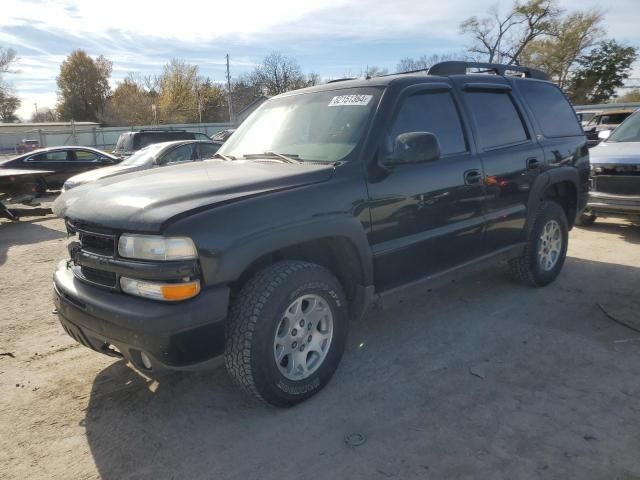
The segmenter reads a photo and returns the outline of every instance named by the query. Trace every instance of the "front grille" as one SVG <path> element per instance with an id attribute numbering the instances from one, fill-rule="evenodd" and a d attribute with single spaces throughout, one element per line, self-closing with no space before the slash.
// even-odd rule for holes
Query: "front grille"
<path id="1" fill-rule="evenodd" d="M 115 288 L 117 283 L 116 273 L 112 272 L 108 272 L 84 266 L 80 266 L 80 270 L 82 277 L 89 282 L 111 288 Z"/>
<path id="2" fill-rule="evenodd" d="M 634 175 L 596 175 L 594 178 L 594 191 L 614 195 L 631 196 L 640 196 L 640 176 Z"/>
<path id="3" fill-rule="evenodd" d="M 111 257 L 115 255 L 115 237 L 90 233 L 88 232 L 79 232 L 79 237 L 82 249 L 87 252 L 105 256 L 109 256 Z"/>

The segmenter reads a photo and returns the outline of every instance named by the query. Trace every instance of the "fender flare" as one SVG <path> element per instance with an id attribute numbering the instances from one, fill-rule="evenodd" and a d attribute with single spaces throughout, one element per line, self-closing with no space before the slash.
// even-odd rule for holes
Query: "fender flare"
<path id="1" fill-rule="evenodd" d="M 569 182 L 574 185 L 576 193 L 575 204 L 578 205 L 579 187 L 580 183 L 578 170 L 570 166 L 560 166 L 549 170 L 539 175 L 532 186 L 527 205 L 527 215 L 525 231 L 528 235 L 534 223 L 538 205 L 542 202 L 546 190 L 553 185 L 562 182 Z M 575 219 L 568 219 L 571 226 L 573 225 Z"/>
<path id="2" fill-rule="evenodd" d="M 244 271 L 256 261 L 264 256 L 282 249 L 306 242 L 328 238 L 338 238 L 346 240 L 350 243 L 358 257 L 360 269 L 360 278 L 358 283 L 364 286 L 373 285 L 373 267 L 372 252 L 364 229 L 358 219 L 351 215 L 340 214 L 338 215 L 323 215 L 297 222 L 286 224 L 275 228 L 252 234 L 236 241 L 230 248 L 223 250 L 217 260 L 215 276 L 215 283 L 228 283 L 238 280 Z"/>

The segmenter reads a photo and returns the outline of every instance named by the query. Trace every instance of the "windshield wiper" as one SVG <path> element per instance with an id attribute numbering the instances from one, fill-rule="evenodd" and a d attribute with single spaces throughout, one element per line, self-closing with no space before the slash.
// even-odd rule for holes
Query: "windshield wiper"
<path id="1" fill-rule="evenodd" d="M 299 160 L 299 155 L 295 154 L 282 154 L 274 152 L 265 152 L 261 154 L 246 154 L 242 156 L 247 159 L 268 158 L 277 158 L 287 163 L 303 163 L 302 160 Z"/>
<path id="2" fill-rule="evenodd" d="M 225 161 L 231 161 L 236 160 L 236 158 L 232 156 L 227 156 L 219 153 L 215 153 L 211 158 L 213 159 L 217 158 L 221 159 Z"/>

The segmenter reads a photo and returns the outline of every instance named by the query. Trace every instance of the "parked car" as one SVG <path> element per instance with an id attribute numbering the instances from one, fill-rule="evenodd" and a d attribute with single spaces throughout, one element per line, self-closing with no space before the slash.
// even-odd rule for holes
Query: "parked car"
<path id="1" fill-rule="evenodd" d="M 53 208 L 77 238 L 69 247 L 71 261 L 62 261 L 54 275 L 55 302 L 62 327 L 80 343 L 99 352 L 125 358 L 149 376 L 166 369 L 197 369 L 223 355 L 229 372 L 239 386 L 268 404 L 287 407 L 314 395 L 331 379 L 344 351 L 350 319 L 362 317 L 371 301 L 408 288 L 424 287 L 491 261 L 508 260 L 515 277 L 538 288 L 552 282 L 563 268 L 570 230 L 587 200 L 589 162 L 586 139 L 575 114 L 562 91 L 541 72 L 523 67 L 448 61 L 432 67 L 427 74 L 404 74 L 330 83 L 272 97 L 250 115 L 211 160 L 140 172 L 117 181 L 105 178 L 87 189 L 70 190 L 59 197 Z M 468 69 L 493 70 L 496 74 L 466 74 Z M 528 78 L 504 75 L 513 70 Z"/>
<path id="2" fill-rule="evenodd" d="M 216 153 L 221 146 L 213 141 L 183 140 L 181 141 L 163 142 L 150 145 L 140 150 L 117 165 L 110 166 L 83 173 L 70 178 L 63 184 L 63 191 L 91 182 L 101 179 L 132 172 L 210 158 Z"/>
<path id="3" fill-rule="evenodd" d="M 144 129 L 135 131 L 123 132 L 119 137 L 115 148 L 113 154 L 121 158 L 126 158 L 132 155 L 137 151 L 149 145 L 162 142 L 182 140 L 196 140 L 211 141 L 211 138 L 202 133 L 194 132 L 190 132 L 185 130 L 163 129 Z"/>
<path id="4" fill-rule="evenodd" d="M 225 142 L 235 131 L 235 129 L 226 129 L 221 131 L 217 132 L 211 137 L 213 141 L 217 142 L 221 144 Z"/>
<path id="5" fill-rule="evenodd" d="M 589 147 L 593 147 L 601 141 L 598 136 L 601 131 L 612 130 L 620 124 L 634 112 L 634 110 L 624 109 L 626 110 L 611 110 L 603 111 L 594 115 L 593 117 L 584 128 L 585 133 L 587 137 Z"/>
<path id="6" fill-rule="evenodd" d="M 590 121 L 592 120 L 595 115 L 602 112 L 602 110 L 581 110 L 576 112 L 576 114 L 583 128 L 587 126 Z"/>
<path id="7" fill-rule="evenodd" d="M 602 143 L 591 150 L 591 183 L 587 207 L 578 220 L 580 225 L 587 226 L 593 224 L 598 216 L 620 216 L 640 221 L 640 111 L 633 114 L 611 133 L 607 131 L 601 132 Z"/>
<path id="8" fill-rule="evenodd" d="M 80 173 L 120 162 L 119 158 L 103 151 L 89 147 L 69 146 L 60 146 L 41 149 L 4 161 L 0 161 L 0 168 L 6 168 L 22 170 L 44 170 L 53 172 L 38 178 L 38 194 L 42 194 L 48 189 L 59 189 L 68 178 Z"/>
<path id="9" fill-rule="evenodd" d="M 18 154 L 22 154 L 33 151 L 40 148 L 40 144 L 39 140 L 23 139 L 20 143 L 16 145 L 16 151 Z"/>

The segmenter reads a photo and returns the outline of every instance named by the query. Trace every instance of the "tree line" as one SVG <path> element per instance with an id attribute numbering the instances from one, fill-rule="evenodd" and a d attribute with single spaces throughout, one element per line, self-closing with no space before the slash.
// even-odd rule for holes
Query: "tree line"
<path id="1" fill-rule="evenodd" d="M 163 123 L 217 122 L 228 121 L 230 116 L 229 97 L 235 114 L 259 98 L 318 84 L 323 81 L 317 73 L 305 74 L 295 59 L 276 52 L 269 54 L 252 71 L 233 78 L 228 92 L 227 83 L 218 83 L 201 75 L 198 66 L 176 58 L 164 65 L 160 74 L 144 76 L 132 72 L 112 90 L 109 82 L 112 72 L 112 61 L 101 55 L 94 59 L 82 50 L 75 50 L 62 62 L 57 80 L 58 104 L 52 109 L 44 108 L 33 114 L 32 121 L 68 120 L 101 122 L 105 124 L 124 125 Z M 630 76 L 632 65 L 638 57 L 637 48 L 607 37 L 603 24 L 603 12 L 599 10 L 567 11 L 560 8 L 557 0 L 516 0 L 509 10 L 502 12 L 495 6 L 483 16 L 471 16 L 460 23 L 460 32 L 470 40 L 463 54 L 441 53 L 412 58 L 406 56 L 398 62 L 395 72 L 424 70 L 441 61 L 457 59 L 534 67 L 546 71 L 557 84 L 562 87 L 574 104 L 602 103 L 614 100 L 640 100 L 640 91 L 633 91 L 617 99 L 617 93 Z M 17 56 L 13 50 L 0 48 L 0 120 L 15 121 L 20 101 L 2 81 L 2 73 L 8 73 Z M 371 65 L 362 72 L 363 76 L 372 77 L 391 73 L 386 69 Z"/>

